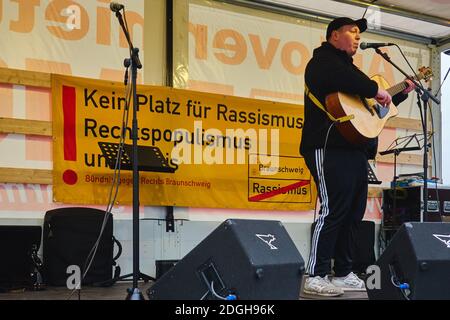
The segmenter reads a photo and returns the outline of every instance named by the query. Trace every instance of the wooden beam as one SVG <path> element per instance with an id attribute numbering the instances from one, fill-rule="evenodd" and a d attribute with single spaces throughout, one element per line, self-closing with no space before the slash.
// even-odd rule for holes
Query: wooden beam
<path id="1" fill-rule="evenodd" d="M 423 155 L 417 154 L 410 154 L 404 153 L 397 156 L 397 164 L 402 164 L 415 165 L 422 166 L 423 164 Z M 388 155 L 377 155 L 375 159 L 376 162 L 381 162 L 394 164 L 394 157 L 393 153 Z M 431 161 L 429 159 L 429 165 L 431 165 Z"/>
<path id="2" fill-rule="evenodd" d="M 52 136 L 52 122 L 48 121 L 28 120 L 20 119 L 4 118 L 0 117 L 0 132 L 2 133 L 25 134 L 29 135 Z"/>
<path id="3" fill-rule="evenodd" d="M 422 127 L 421 120 L 413 119 L 398 117 L 394 117 L 390 119 L 386 122 L 386 127 L 390 128 L 409 129 L 409 130 L 422 131 Z"/>
<path id="4" fill-rule="evenodd" d="M 28 169 L 6 168 L 0 168 L 0 183 L 18 183 L 41 184 L 52 184 L 52 170 L 36 169 Z M 368 198 L 381 198 L 382 194 L 383 187 L 369 187 Z"/>
<path id="5" fill-rule="evenodd" d="M 51 74 L 47 73 L 31 71 L 22 70 L 5 68 L 0 68 L 0 83 L 6 83 L 20 85 L 25 85 L 41 87 L 47 88 L 51 88 Z M 421 121 L 417 119 L 413 119 L 398 117 L 393 117 L 386 122 L 386 127 L 390 128 L 411 129 L 409 130 L 422 131 Z"/>
<path id="6" fill-rule="evenodd" d="M 37 184 L 53 184 L 52 175 L 52 170 L 36 169 L 9 168 L 0 168 L 0 183 L 14 183 Z"/>
<path id="7" fill-rule="evenodd" d="M 0 68 L 0 83 L 5 83 L 18 85 L 31 86 L 42 87 L 47 88 L 51 88 L 51 74 L 47 73 L 31 71 L 22 70 L 5 68 Z"/>
<path id="8" fill-rule="evenodd" d="M 382 193 L 383 189 L 382 187 L 369 187 L 368 190 L 368 198 L 380 198 L 382 197 Z"/>

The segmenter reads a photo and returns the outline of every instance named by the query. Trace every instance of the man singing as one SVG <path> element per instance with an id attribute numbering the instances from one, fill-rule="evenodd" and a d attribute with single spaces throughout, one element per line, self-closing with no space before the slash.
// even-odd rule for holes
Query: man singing
<path id="1" fill-rule="evenodd" d="M 304 289 L 305 293 L 323 296 L 338 296 L 343 294 L 344 290 L 365 290 L 365 283 L 352 272 L 351 245 L 355 227 L 363 218 L 366 207 L 368 187 L 367 168 L 367 160 L 375 157 L 377 148 L 377 139 L 370 139 L 367 143 L 360 145 L 351 144 L 339 132 L 326 113 L 311 100 L 308 94 L 305 94 L 305 119 L 300 150 L 316 183 L 321 206 L 318 219 L 313 234 L 310 254 L 307 271 L 309 275 L 305 282 Z M 329 93 L 340 92 L 357 95 L 366 98 L 373 98 L 385 107 L 392 102 L 396 105 L 406 99 L 407 93 L 414 89 L 414 84 L 408 80 L 409 87 L 393 97 L 354 65 L 352 57 L 358 49 L 361 33 L 367 29 L 367 21 L 363 19 L 358 20 L 342 17 L 334 20 L 327 26 L 326 41 L 320 47 L 315 49 L 313 55 L 306 68 L 305 75 L 305 84 L 313 95 L 325 106 L 325 98 Z M 331 260 L 334 256 L 334 276 L 331 280 Z"/>

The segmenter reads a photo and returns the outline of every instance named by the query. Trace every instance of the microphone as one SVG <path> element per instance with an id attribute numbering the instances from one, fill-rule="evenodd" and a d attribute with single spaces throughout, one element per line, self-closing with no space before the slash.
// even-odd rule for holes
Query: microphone
<path id="1" fill-rule="evenodd" d="M 392 46 L 396 44 L 392 43 L 368 43 L 362 42 L 360 45 L 360 49 L 364 50 L 369 48 L 373 48 L 375 49 L 381 47 L 388 46 Z"/>
<path id="2" fill-rule="evenodd" d="M 110 6 L 111 11 L 115 12 L 119 12 L 120 10 L 124 9 L 124 5 L 123 5 L 119 3 L 112 2 L 111 1 Z"/>

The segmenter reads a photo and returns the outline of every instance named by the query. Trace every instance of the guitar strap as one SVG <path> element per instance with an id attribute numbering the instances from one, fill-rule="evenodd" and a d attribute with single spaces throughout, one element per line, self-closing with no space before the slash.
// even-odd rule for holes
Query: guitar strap
<path id="1" fill-rule="evenodd" d="M 338 118 L 336 118 L 328 112 L 324 106 L 313 94 L 309 89 L 309 88 L 305 83 L 305 93 L 308 98 L 320 109 L 334 122 L 338 122 L 341 123 L 354 119 L 354 115 L 353 114 L 345 116 Z"/>

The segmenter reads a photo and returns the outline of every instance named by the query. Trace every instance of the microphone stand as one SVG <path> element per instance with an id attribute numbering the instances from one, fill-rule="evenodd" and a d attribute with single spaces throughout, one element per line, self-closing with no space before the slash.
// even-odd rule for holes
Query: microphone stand
<path id="1" fill-rule="evenodd" d="M 428 167 L 428 152 L 429 144 L 428 146 L 427 127 L 427 106 L 429 99 L 430 99 L 439 105 L 440 103 L 439 99 L 434 96 L 431 92 L 427 90 L 418 82 L 414 78 L 410 76 L 399 67 L 393 62 L 391 60 L 387 53 L 382 52 L 379 48 L 375 48 L 376 53 L 380 55 L 388 62 L 392 65 L 399 71 L 408 79 L 412 81 L 416 86 L 417 98 L 417 102 L 419 109 L 422 115 L 422 108 L 421 101 L 425 102 L 424 103 L 424 113 L 422 126 L 424 135 L 424 144 L 423 167 L 423 178 L 424 182 L 423 193 L 423 209 L 421 212 L 420 222 L 424 222 L 424 217 L 427 217 L 428 213 L 427 207 L 428 199 L 428 173 L 427 175 Z"/>
<path id="2" fill-rule="evenodd" d="M 141 69 L 142 65 L 139 58 L 139 49 L 134 47 L 131 41 L 128 29 L 125 25 L 120 11 L 116 11 L 116 17 L 117 17 L 128 42 L 130 51 L 130 58 L 124 60 L 124 64 L 125 66 L 129 65 L 131 69 L 132 91 L 133 99 L 132 134 L 132 149 L 133 193 L 133 220 L 133 287 L 126 290 L 128 291 L 126 300 L 145 300 L 143 295 L 138 288 L 138 281 L 141 276 L 141 272 L 139 270 L 139 172 L 138 168 L 137 127 L 137 93 L 136 89 L 137 75 L 137 69 Z"/>

